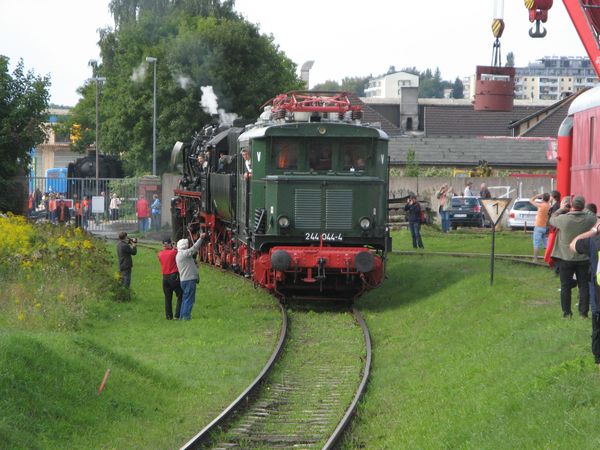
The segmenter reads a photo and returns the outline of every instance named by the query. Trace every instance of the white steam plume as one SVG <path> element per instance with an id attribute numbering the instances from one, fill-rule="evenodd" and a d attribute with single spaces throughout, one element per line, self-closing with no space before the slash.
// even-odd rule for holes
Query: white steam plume
<path id="1" fill-rule="evenodd" d="M 174 76 L 174 77 L 179 86 L 184 90 L 193 85 L 193 81 L 189 76 L 179 73 Z"/>
<path id="2" fill-rule="evenodd" d="M 134 68 L 131 77 L 130 77 L 132 81 L 138 83 L 143 81 L 146 75 L 147 66 L 147 62 L 142 62 L 138 67 Z"/>
<path id="3" fill-rule="evenodd" d="M 209 114 L 214 115 L 218 114 L 220 123 L 227 125 L 233 125 L 234 120 L 238 118 L 237 114 L 233 113 L 228 113 L 223 109 L 218 107 L 218 97 L 214 93 L 212 86 L 202 86 L 201 88 L 202 92 L 201 105 L 204 111 Z"/>

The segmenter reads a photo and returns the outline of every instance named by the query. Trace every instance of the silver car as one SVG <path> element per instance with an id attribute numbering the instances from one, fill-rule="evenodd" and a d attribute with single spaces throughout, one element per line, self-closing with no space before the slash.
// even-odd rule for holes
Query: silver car
<path id="1" fill-rule="evenodd" d="M 519 229 L 533 229 L 537 212 L 537 207 L 531 203 L 530 204 L 529 198 L 516 198 L 509 211 L 507 223 L 510 228 L 514 230 Z"/>

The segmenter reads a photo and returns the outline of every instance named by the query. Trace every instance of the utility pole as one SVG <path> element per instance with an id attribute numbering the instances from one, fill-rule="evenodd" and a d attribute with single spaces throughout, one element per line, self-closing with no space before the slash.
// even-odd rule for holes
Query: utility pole
<path id="1" fill-rule="evenodd" d="M 153 161 L 152 170 L 152 175 L 156 177 L 156 113 L 157 109 L 156 96 L 156 84 L 157 62 L 157 57 L 146 57 L 146 62 L 153 64 L 154 72 L 153 95 L 153 150 L 152 157 L 153 155 L 152 163 Z"/>
<path id="2" fill-rule="evenodd" d="M 99 144 L 99 83 L 103 83 L 107 79 L 104 77 L 99 77 L 97 76 L 91 79 L 96 83 L 96 110 L 95 125 L 96 129 L 95 136 L 96 146 L 96 160 L 95 164 L 96 172 L 96 195 L 100 194 L 99 193 L 99 153 L 100 149 Z"/>

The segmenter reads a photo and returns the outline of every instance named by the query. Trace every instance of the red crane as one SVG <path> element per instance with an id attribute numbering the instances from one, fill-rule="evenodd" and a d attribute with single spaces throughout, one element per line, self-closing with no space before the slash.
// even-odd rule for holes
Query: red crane
<path id="1" fill-rule="evenodd" d="M 597 88 L 583 93 L 574 100 L 564 121 L 559 129 L 557 155 L 557 190 L 563 195 L 584 195 L 589 202 L 600 203 L 600 195 L 594 187 L 600 177 L 598 149 L 600 142 L 596 136 L 600 136 L 597 127 L 600 122 L 600 97 Z M 564 5 L 597 74 L 600 78 L 600 48 L 599 44 L 600 28 L 600 0 L 563 0 Z M 536 25 L 528 33 L 533 37 L 544 37 L 547 31 L 540 25 L 548 20 L 548 11 L 552 6 L 552 0 L 525 0 L 525 5 L 529 12 L 529 20 Z"/>

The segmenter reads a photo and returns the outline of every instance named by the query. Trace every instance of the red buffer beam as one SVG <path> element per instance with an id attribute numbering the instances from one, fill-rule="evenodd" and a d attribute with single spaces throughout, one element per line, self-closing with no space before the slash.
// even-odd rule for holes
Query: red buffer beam
<path id="1" fill-rule="evenodd" d="M 563 0 L 563 2 L 580 38 L 598 76 L 600 79 L 600 49 L 598 43 L 598 37 L 600 29 L 600 0 Z"/>

